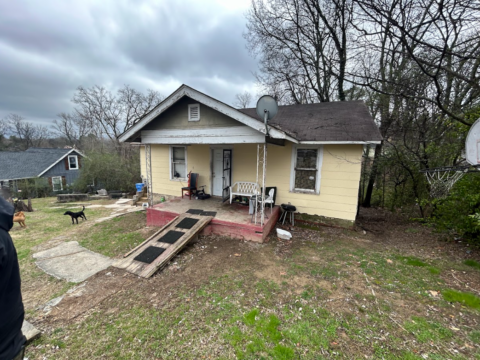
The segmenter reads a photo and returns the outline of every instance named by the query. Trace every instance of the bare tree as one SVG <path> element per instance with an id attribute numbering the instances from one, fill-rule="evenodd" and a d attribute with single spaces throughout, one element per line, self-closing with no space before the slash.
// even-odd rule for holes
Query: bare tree
<path id="1" fill-rule="evenodd" d="M 398 96 L 411 97 L 432 103 L 451 118 L 468 125 L 465 115 L 467 110 L 477 105 L 480 97 L 479 69 L 480 63 L 480 35 L 478 28 L 480 17 L 480 6 L 476 0 L 357 0 L 365 24 L 360 30 L 364 37 L 376 37 L 379 32 L 384 33 L 392 44 L 388 51 L 395 52 L 409 60 L 409 66 L 428 77 L 424 87 L 429 87 L 429 92 L 421 97 L 413 91 L 406 89 L 401 78 L 395 79 L 388 93 Z M 366 84 L 374 87 L 377 91 L 385 93 L 386 91 L 373 85 L 379 79 L 369 78 Z"/>
<path id="2" fill-rule="evenodd" d="M 342 101 L 346 99 L 345 91 L 347 58 L 347 48 L 353 13 L 354 0 L 253 0 L 251 8 L 247 15 L 247 31 L 245 35 L 250 51 L 260 57 L 260 72 L 257 76 L 258 82 L 269 89 L 275 89 L 281 99 L 288 97 L 287 102 L 296 103 L 324 102 L 337 99 Z"/>
<path id="3" fill-rule="evenodd" d="M 96 85 L 90 88 L 79 87 L 72 101 L 76 104 L 75 113 L 75 119 L 77 117 L 88 124 L 91 133 L 100 138 L 106 136 L 119 148 L 118 137 L 141 118 L 157 105 L 163 98 L 158 92 L 150 90 L 145 95 L 139 92 L 126 85 L 119 90 L 116 96 L 102 86 Z"/>
<path id="4" fill-rule="evenodd" d="M 241 109 L 244 108 L 248 108 L 250 105 L 252 101 L 252 95 L 247 91 L 242 92 L 244 93 L 240 93 L 236 94 L 235 99 L 234 106 Z"/>
<path id="5" fill-rule="evenodd" d="M 70 146 L 80 146 L 81 140 L 86 136 L 91 133 L 91 129 L 88 123 L 82 118 L 75 114 L 61 113 L 57 115 L 57 119 L 54 119 L 54 123 L 53 127 L 55 132 L 61 136 L 65 138 Z"/>
<path id="6" fill-rule="evenodd" d="M 4 141 L 9 131 L 9 127 L 8 122 L 2 119 L 0 119 L 0 149 L 3 149 L 5 146 L 5 141 Z"/>
<path id="7" fill-rule="evenodd" d="M 28 122 L 22 117 L 16 114 L 9 114 L 4 120 L 5 123 L 7 123 L 10 133 L 20 141 L 16 144 L 19 148 L 25 150 L 31 147 L 41 147 L 43 143 L 47 140 L 50 135 L 47 127 L 42 125 L 36 125 L 32 123 Z"/>
<path id="8" fill-rule="evenodd" d="M 9 126 L 7 121 L 3 119 L 0 119 L 0 136 L 5 136 L 7 133 L 9 129 Z"/>

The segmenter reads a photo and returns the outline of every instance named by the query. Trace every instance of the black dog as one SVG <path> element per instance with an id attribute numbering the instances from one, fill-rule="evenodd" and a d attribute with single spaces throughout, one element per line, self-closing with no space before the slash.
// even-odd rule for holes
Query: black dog
<path id="1" fill-rule="evenodd" d="M 73 225 L 75 219 L 77 224 L 78 224 L 78 219 L 79 217 L 83 219 L 87 220 L 87 219 L 84 213 L 85 206 L 84 205 L 82 211 L 77 212 L 67 211 L 63 214 L 71 216 L 72 222 Z"/>

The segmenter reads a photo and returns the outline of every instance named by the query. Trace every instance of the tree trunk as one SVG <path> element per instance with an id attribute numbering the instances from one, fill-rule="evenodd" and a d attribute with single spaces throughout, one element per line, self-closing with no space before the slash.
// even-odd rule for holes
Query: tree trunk
<path id="1" fill-rule="evenodd" d="M 377 176 L 378 168 L 378 164 L 383 146 L 383 144 L 378 144 L 375 149 L 374 159 L 373 160 L 372 169 L 370 173 L 369 180 L 363 203 L 362 205 L 365 207 L 370 207 L 371 205 L 371 198 L 372 196 L 374 183 Z"/>

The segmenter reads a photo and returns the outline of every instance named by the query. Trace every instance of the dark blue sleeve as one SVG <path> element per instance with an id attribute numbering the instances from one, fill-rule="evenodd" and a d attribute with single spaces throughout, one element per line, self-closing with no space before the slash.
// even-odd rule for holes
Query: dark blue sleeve
<path id="1" fill-rule="evenodd" d="M 6 257 L 7 255 L 4 243 L 3 244 L 3 240 L 0 240 L 0 271 L 2 271 L 5 263 L 6 261 Z M 2 231 L 1 229 L 0 231 Z"/>

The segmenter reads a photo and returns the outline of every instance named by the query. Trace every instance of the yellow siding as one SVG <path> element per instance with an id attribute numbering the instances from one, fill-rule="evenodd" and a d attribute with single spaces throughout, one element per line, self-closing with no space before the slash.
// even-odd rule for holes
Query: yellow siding
<path id="1" fill-rule="evenodd" d="M 151 145 L 152 153 L 152 174 L 153 192 L 160 194 L 177 196 L 181 196 L 181 188 L 189 184 L 186 180 L 179 181 L 170 179 L 169 158 L 169 145 Z M 187 147 L 187 173 L 191 171 L 199 174 L 198 185 L 208 185 L 204 188 L 208 194 L 210 191 L 210 149 L 209 145 L 193 145 Z M 143 159 L 142 168 L 142 175 L 145 170 L 144 161 Z"/>
<path id="2" fill-rule="evenodd" d="M 238 181 L 245 181 L 254 182 L 256 181 L 257 155 L 257 144 L 235 144 L 233 148 L 232 155 L 232 184 Z"/>
<path id="3" fill-rule="evenodd" d="M 210 154 L 211 153 L 209 145 L 193 145 L 187 147 L 187 164 L 188 170 L 199 174 L 198 182 L 198 186 L 206 185 L 205 188 L 206 193 L 211 193 L 210 186 L 211 179 Z"/>
<path id="4" fill-rule="evenodd" d="M 267 186 L 277 186 L 278 191 L 277 198 L 277 203 L 290 203 L 296 206 L 299 212 L 314 215 L 351 220 L 355 220 L 358 197 L 358 192 L 361 168 L 362 145 L 323 145 L 323 159 L 321 171 L 320 190 L 320 195 L 290 192 L 290 174 L 292 158 L 292 143 L 287 143 L 285 147 L 268 145 L 267 170 Z"/>
<path id="5" fill-rule="evenodd" d="M 355 220 L 361 167 L 362 145 L 324 145 L 319 195 L 296 193 L 290 191 L 290 176 L 292 157 L 292 143 L 287 142 L 286 146 L 282 147 L 268 144 L 267 169 L 267 186 L 277 186 L 277 203 L 291 203 L 296 206 L 299 212 L 314 215 L 350 220 Z M 169 145 L 152 145 L 152 166 L 153 188 L 155 193 L 177 196 L 181 193 L 181 187 L 187 185 L 186 181 L 181 182 L 169 179 Z M 256 181 L 257 144 L 235 144 L 233 148 L 232 171 L 232 183 L 239 181 Z M 200 174 L 198 185 L 206 185 L 206 192 L 211 194 L 211 150 L 209 145 L 193 145 L 187 147 L 187 169 Z M 144 153 L 142 148 L 141 155 L 142 175 L 145 171 Z"/>

